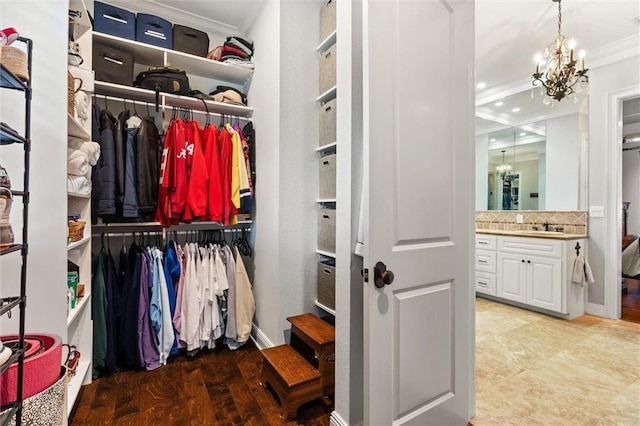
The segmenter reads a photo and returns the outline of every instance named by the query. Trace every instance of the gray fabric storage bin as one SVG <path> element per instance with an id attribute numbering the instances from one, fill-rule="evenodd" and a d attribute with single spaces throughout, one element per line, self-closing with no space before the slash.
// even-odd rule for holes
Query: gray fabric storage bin
<path id="1" fill-rule="evenodd" d="M 319 89 L 320 95 L 332 87 L 336 85 L 336 44 L 335 44 L 321 54 L 320 60 L 319 81 Z"/>
<path id="2" fill-rule="evenodd" d="M 319 159 L 319 199 L 336 199 L 336 163 L 337 159 L 336 154 L 332 154 Z"/>
<path id="3" fill-rule="evenodd" d="M 337 141 L 337 113 L 336 100 L 335 98 L 323 104 L 320 108 L 319 129 L 319 146 L 323 146 Z"/>
<path id="4" fill-rule="evenodd" d="M 336 0 L 326 0 L 326 2 L 322 5 L 320 17 L 320 41 L 325 40 L 336 28 Z"/>
<path id="5" fill-rule="evenodd" d="M 335 267 L 327 263 L 318 262 L 317 294 L 317 299 L 319 303 L 331 309 L 335 310 Z"/>
<path id="6" fill-rule="evenodd" d="M 335 253 L 336 245 L 335 241 L 336 231 L 335 215 L 336 211 L 335 209 L 320 209 L 318 212 L 318 249 L 326 252 Z"/>

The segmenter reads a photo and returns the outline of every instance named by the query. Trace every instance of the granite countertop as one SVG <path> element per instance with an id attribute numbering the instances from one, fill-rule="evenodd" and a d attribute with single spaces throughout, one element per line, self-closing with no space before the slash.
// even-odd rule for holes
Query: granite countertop
<path id="1" fill-rule="evenodd" d="M 523 230 L 506 230 L 484 229 L 476 229 L 476 233 L 479 234 L 498 235 L 531 238 L 540 238 L 560 240 L 565 240 L 588 239 L 588 235 L 582 234 L 570 234 L 561 232 L 547 231 Z"/>

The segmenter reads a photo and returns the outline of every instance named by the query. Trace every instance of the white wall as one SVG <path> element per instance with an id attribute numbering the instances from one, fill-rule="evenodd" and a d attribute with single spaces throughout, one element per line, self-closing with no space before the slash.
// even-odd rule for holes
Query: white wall
<path id="1" fill-rule="evenodd" d="M 314 301 L 317 297 L 317 256 L 315 252 L 317 245 L 317 210 L 319 158 L 315 150 L 318 146 L 319 128 L 319 106 L 315 100 L 318 95 L 318 56 L 315 49 L 319 43 L 320 23 L 320 2 L 282 1 L 280 7 L 280 103 L 280 137 L 279 183 L 280 247 L 279 258 L 280 266 L 279 297 L 281 301 L 279 314 L 279 328 L 289 331 L 290 325 L 285 318 L 307 312 L 323 313 L 315 308 Z"/>
<path id="2" fill-rule="evenodd" d="M 627 151 L 623 152 L 622 183 L 622 200 L 630 203 L 627 222 L 627 234 L 640 234 L 640 151 Z"/>
<path id="3" fill-rule="evenodd" d="M 617 179 L 612 174 L 617 172 L 608 168 L 610 156 L 621 155 L 612 151 L 609 130 L 610 122 L 609 93 L 640 84 L 640 55 L 634 56 L 602 67 L 590 69 L 589 136 L 589 145 L 588 201 L 590 206 L 606 206 L 604 218 L 589 218 L 589 251 L 588 258 L 595 280 L 589 287 L 588 302 L 595 305 L 605 305 L 605 265 L 610 272 L 606 277 L 607 286 L 619 286 L 619 277 L 615 277 L 615 263 L 619 255 L 618 250 L 610 250 L 612 240 L 619 241 L 620 236 L 611 231 L 621 220 L 616 214 L 621 207 L 616 205 L 615 196 Z"/>
<path id="4" fill-rule="evenodd" d="M 253 40 L 259 40 L 259 47 L 255 49 L 254 61 L 256 68 L 248 98 L 254 109 L 253 120 L 256 132 L 256 185 L 254 222 L 252 236 L 255 240 L 254 249 L 254 295 L 256 302 L 255 325 L 275 344 L 280 342 L 277 312 L 280 308 L 280 301 L 278 292 L 280 275 L 279 256 L 280 231 L 278 189 L 279 185 L 280 139 L 279 115 L 280 107 L 280 62 L 274 59 L 280 57 L 280 5 L 278 1 L 271 1 L 266 3 L 261 15 L 249 36 Z"/>
<path id="5" fill-rule="evenodd" d="M 29 233 L 28 239 L 29 247 L 27 281 L 27 306 L 26 331 L 51 333 L 66 337 L 66 210 L 67 193 L 66 188 L 67 105 L 67 1 L 54 0 L 48 1 L 0 0 L 0 28 L 11 26 L 16 28 L 22 36 L 30 38 L 34 41 L 32 76 L 33 93 L 32 114 L 32 142 L 30 180 Z M 22 133 L 24 128 L 24 96 L 17 92 L 2 90 L 0 94 L 0 119 Z M 20 257 L 19 252 L 0 257 L 0 293 L 2 297 L 19 294 L 19 281 Z M 23 154 L 22 145 L 0 146 L 0 163 L 8 169 L 14 190 L 22 189 Z M 11 221 L 18 240 L 21 235 L 22 199 L 16 198 L 12 210 Z M 9 320 L 4 315 L 0 322 L 0 333 L 5 334 L 17 331 L 17 309 Z"/>
<path id="6" fill-rule="evenodd" d="M 575 153 L 581 152 L 581 135 L 579 123 L 579 113 L 569 115 L 547 120 L 546 131 L 546 194 L 545 209 L 559 211 L 566 210 L 574 210 L 578 209 L 580 166 L 581 157 Z"/>
<path id="7" fill-rule="evenodd" d="M 488 208 L 488 175 L 489 171 L 488 156 L 489 142 L 488 133 L 476 136 L 476 177 L 475 181 L 476 185 L 476 198 L 475 207 L 476 211 L 487 210 Z"/>

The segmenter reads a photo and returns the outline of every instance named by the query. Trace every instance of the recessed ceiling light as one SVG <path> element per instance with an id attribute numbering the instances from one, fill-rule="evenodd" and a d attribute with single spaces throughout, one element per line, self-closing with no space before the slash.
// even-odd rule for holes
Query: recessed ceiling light
<path id="1" fill-rule="evenodd" d="M 503 101 L 499 101 L 494 104 L 494 105 L 498 107 L 503 105 L 504 103 Z"/>
<path id="2" fill-rule="evenodd" d="M 522 132 L 518 135 L 521 136 L 525 136 L 526 134 L 526 132 Z"/>
<path id="3" fill-rule="evenodd" d="M 481 82 L 477 84 L 477 88 L 480 89 L 482 89 L 486 87 L 487 85 L 487 83 L 483 82 Z"/>
<path id="4" fill-rule="evenodd" d="M 512 111 L 512 112 L 516 113 L 520 111 L 520 108 L 516 107 L 517 108 L 513 108 Z"/>
<path id="5" fill-rule="evenodd" d="M 494 142 L 497 140 L 495 138 L 491 138 L 490 141 L 490 142 Z"/>

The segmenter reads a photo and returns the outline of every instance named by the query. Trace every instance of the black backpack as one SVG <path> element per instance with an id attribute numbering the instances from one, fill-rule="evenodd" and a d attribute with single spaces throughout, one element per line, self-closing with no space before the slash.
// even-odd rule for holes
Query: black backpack
<path id="1" fill-rule="evenodd" d="M 134 82 L 134 86 L 146 89 L 168 93 L 188 96 L 190 92 L 189 85 L 189 81 L 186 72 L 172 67 L 159 67 L 144 71 L 138 74 Z"/>

